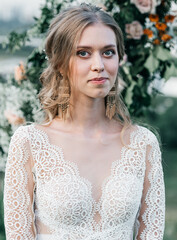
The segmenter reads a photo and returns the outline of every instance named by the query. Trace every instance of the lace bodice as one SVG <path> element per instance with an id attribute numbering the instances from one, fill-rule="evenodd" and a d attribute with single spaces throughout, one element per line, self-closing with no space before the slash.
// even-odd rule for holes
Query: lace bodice
<path id="1" fill-rule="evenodd" d="M 46 240 L 130 240 L 134 239 L 143 240 L 159 240 L 163 239 L 165 208 L 163 175 L 161 163 L 161 155 L 158 142 L 154 134 L 145 128 L 138 126 L 131 132 L 128 145 L 110 149 L 112 154 L 107 154 L 110 144 L 105 144 L 104 150 L 98 152 L 102 162 L 95 159 L 94 150 L 90 153 L 91 142 L 83 151 L 83 155 L 80 154 L 82 147 L 82 140 L 77 146 L 76 139 L 65 140 L 69 146 L 67 150 L 59 135 L 53 138 L 43 130 L 39 129 L 36 125 L 32 125 L 19 127 L 11 139 L 5 177 L 4 206 L 5 214 L 6 240 L 31 240 L 35 239 Z M 83 167 L 79 167 L 80 160 L 84 161 L 84 155 L 85 151 L 85 160 L 90 159 L 90 165 L 87 166 L 88 160 L 84 162 L 85 172 Z M 72 151 L 68 149 L 72 146 Z M 90 180 L 86 176 L 90 176 Z"/>

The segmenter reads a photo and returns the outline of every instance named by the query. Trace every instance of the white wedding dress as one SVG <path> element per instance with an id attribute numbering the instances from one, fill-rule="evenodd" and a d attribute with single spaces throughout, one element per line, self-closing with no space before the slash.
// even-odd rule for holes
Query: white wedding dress
<path id="1" fill-rule="evenodd" d="M 119 134 L 98 141 L 91 139 L 86 140 L 81 136 L 73 136 L 67 133 L 55 132 L 44 126 L 32 124 L 28 126 L 22 126 L 17 129 L 11 140 L 5 176 L 4 202 L 6 237 L 7 240 L 32 240 L 36 239 L 41 240 L 130 240 L 134 239 L 143 240 L 163 240 L 165 212 L 165 203 L 163 173 L 161 162 L 161 154 L 158 142 L 154 134 L 146 128 L 135 125 L 130 133 L 125 134 L 125 139 L 128 145 L 121 145 Z"/>

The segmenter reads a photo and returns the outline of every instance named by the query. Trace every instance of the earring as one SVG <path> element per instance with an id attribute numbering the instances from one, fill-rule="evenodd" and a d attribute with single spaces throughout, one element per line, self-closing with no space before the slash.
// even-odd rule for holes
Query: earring
<path id="1" fill-rule="evenodd" d="M 69 114 L 69 103 L 67 102 L 68 103 L 58 104 L 58 115 L 60 119 L 62 119 L 66 120 L 66 119 Z"/>
<path id="2" fill-rule="evenodd" d="M 114 115 L 115 115 L 116 109 L 116 95 L 115 97 L 116 93 L 115 86 L 114 84 L 113 88 L 112 88 L 107 96 L 106 101 L 106 116 L 111 120 Z"/>
<path id="3" fill-rule="evenodd" d="M 70 93 L 69 86 L 61 86 L 60 88 L 59 86 L 60 101 L 63 103 L 58 104 L 58 115 L 60 119 L 64 119 L 65 121 L 66 117 L 70 116 L 69 115 L 69 107 Z"/>

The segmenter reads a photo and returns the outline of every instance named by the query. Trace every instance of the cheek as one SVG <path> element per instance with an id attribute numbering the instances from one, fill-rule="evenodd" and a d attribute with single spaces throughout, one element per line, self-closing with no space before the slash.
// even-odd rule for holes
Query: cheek
<path id="1" fill-rule="evenodd" d="M 118 70 L 119 66 L 118 61 L 112 61 L 114 62 L 110 62 L 108 68 L 107 69 L 110 75 L 111 73 L 112 76 L 117 75 Z"/>
<path id="2" fill-rule="evenodd" d="M 74 65 L 74 69 L 73 73 L 77 78 L 81 78 L 87 74 L 88 74 L 89 69 L 90 71 L 90 66 L 88 61 L 84 61 L 84 60 L 77 59 Z"/>
<path id="3" fill-rule="evenodd" d="M 83 64 L 83 61 L 79 61 L 79 59 L 74 59 L 74 60 L 70 66 L 70 75 L 69 80 L 70 78 L 71 89 L 74 90 L 79 89 L 81 88 L 82 90 L 82 83 L 85 83 L 81 81 L 86 74 L 85 73 L 85 64 Z"/>

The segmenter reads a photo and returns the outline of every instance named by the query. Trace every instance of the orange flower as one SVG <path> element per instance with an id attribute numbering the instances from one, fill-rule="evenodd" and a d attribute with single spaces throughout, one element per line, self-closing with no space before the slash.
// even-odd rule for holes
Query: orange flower
<path id="1" fill-rule="evenodd" d="M 152 38 L 153 36 L 153 31 L 149 29 L 144 29 L 144 34 L 148 36 L 148 38 Z"/>
<path id="2" fill-rule="evenodd" d="M 160 44 L 160 40 L 158 39 L 154 39 L 153 44 L 155 45 L 159 45 Z"/>
<path id="3" fill-rule="evenodd" d="M 9 124 L 16 125 L 20 125 L 24 123 L 25 123 L 25 119 L 21 117 L 18 116 L 11 111 L 10 110 L 6 110 L 4 113 L 4 115 L 7 119 L 9 123 Z"/>
<path id="4" fill-rule="evenodd" d="M 175 16 L 171 15 L 166 15 L 165 18 L 165 22 L 173 22 L 175 18 Z"/>
<path id="5" fill-rule="evenodd" d="M 20 63 L 19 66 L 15 67 L 15 75 L 14 73 L 15 77 L 14 75 L 16 81 L 20 84 L 22 80 L 24 80 L 26 78 L 25 73 L 25 69 L 23 63 Z"/>
<path id="6" fill-rule="evenodd" d="M 159 37 L 160 37 L 165 34 L 165 31 L 158 30 L 160 31 L 158 33 Z"/>
<path id="7" fill-rule="evenodd" d="M 167 34 L 163 34 L 161 38 L 162 40 L 166 42 L 170 40 L 170 39 L 173 37 Z"/>
<path id="8" fill-rule="evenodd" d="M 167 25 L 166 24 L 161 22 L 157 22 L 155 25 L 157 29 L 161 31 L 165 31 L 167 27 Z"/>
<path id="9" fill-rule="evenodd" d="M 156 14 L 150 14 L 149 17 L 150 21 L 153 22 L 158 22 L 159 20 L 159 16 Z"/>

